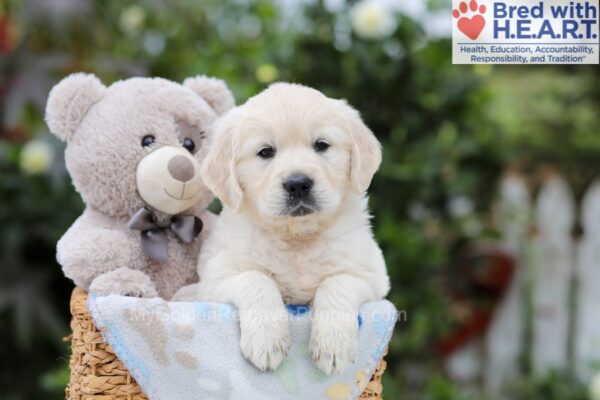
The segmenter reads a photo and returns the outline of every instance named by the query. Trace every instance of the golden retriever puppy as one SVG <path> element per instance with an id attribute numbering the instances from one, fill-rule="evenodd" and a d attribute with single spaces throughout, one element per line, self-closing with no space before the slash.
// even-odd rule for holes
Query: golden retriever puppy
<path id="1" fill-rule="evenodd" d="M 217 127 L 216 140 L 202 166 L 202 176 L 206 184 L 222 201 L 224 208 L 215 229 L 203 247 L 199 263 L 199 300 L 230 303 L 239 308 L 242 354 L 260 370 L 275 369 L 286 355 L 290 342 L 286 304 L 311 304 L 311 327 L 310 351 L 316 365 L 328 375 L 332 370 L 341 371 L 355 357 L 358 331 L 357 314 L 362 303 L 381 300 L 389 291 L 389 281 L 383 256 L 372 235 L 365 193 L 381 161 L 381 147 L 375 136 L 362 121 L 358 113 L 344 101 L 329 98 L 316 90 L 296 84 L 277 83 L 224 116 Z"/>

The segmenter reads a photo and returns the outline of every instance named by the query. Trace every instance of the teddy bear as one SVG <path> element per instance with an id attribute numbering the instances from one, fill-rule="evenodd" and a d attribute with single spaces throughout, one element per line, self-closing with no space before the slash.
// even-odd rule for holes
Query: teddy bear
<path id="1" fill-rule="evenodd" d="M 216 217 L 206 209 L 213 196 L 200 177 L 200 167 L 211 141 L 212 126 L 219 116 L 234 106 L 234 96 L 223 81 L 205 76 L 191 77 L 180 84 L 160 78 L 132 78 L 116 82 L 107 87 L 93 74 L 75 73 L 62 80 L 50 92 L 46 108 L 46 121 L 51 132 L 66 143 L 65 162 L 74 186 L 85 202 L 85 210 L 57 243 L 57 259 L 65 275 L 81 288 L 100 295 L 113 294 L 170 299 L 179 288 L 197 281 L 197 259 L 202 242 L 210 232 Z"/>

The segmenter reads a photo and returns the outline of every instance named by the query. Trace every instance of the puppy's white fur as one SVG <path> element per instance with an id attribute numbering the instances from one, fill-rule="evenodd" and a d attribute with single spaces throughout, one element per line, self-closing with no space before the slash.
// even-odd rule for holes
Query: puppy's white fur
<path id="1" fill-rule="evenodd" d="M 310 351 L 318 367 L 328 374 L 333 370 L 340 371 L 355 357 L 358 330 L 357 311 L 363 303 L 382 299 L 389 291 L 389 280 L 381 251 L 372 236 L 365 192 L 381 161 L 381 151 L 379 143 L 354 110 L 344 101 L 331 99 L 316 90 L 299 85 L 279 83 L 272 86 L 222 118 L 216 132 L 216 141 L 203 164 L 202 175 L 206 184 L 221 200 L 225 206 L 214 231 L 202 248 L 199 264 L 199 300 L 233 303 L 240 311 L 241 349 L 245 357 L 262 370 L 276 368 L 286 355 L 290 341 L 285 303 L 312 304 L 312 323 Z M 281 185 L 293 174 L 304 174 L 313 179 L 314 212 L 303 217 L 286 214 L 287 194 Z M 256 155 L 265 145 L 275 148 L 275 156 L 268 160 Z M 314 151 L 316 140 L 326 140 L 332 146 L 323 152 Z"/>

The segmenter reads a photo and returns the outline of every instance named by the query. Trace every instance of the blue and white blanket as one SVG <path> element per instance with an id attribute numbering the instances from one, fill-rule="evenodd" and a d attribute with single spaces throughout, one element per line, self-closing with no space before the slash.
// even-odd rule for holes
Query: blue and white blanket
<path id="1" fill-rule="evenodd" d="M 240 400 L 323 399 L 329 400 L 356 399 L 363 391 L 378 364 L 391 337 L 397 316 L 394 306 L 387 301 L 366 304 L 361 308 L 359 318 L 359 349 L 356 361 L 340 374 L 325 375 L 313 365 L 308 348 L 310 321 L 307 307 L 289 306 L 292 343 L 288 356 L 275 371 L 261 372 L 243 358 L 239 346 L 240 333 L 236 309 L 230 305 L 210 303 L 168 302 L 161 299 L 143 299 L 111 295 L 106 297 L 90 296 L 88 304 L 94 322 L 113 349 L 151 400 L 174 400 L 223 399 Z"/>

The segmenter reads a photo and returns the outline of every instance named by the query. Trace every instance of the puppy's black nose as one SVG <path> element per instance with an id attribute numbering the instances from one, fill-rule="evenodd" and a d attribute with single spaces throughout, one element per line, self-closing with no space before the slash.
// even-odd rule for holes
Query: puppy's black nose
<path id="1" fill-rule="evenodd" d="M 292 199 L 302 199 L 309 196 L 314 183 L 312 179 L 305 175 L 294 175 L 283 183 L 284 188 Z"/>

